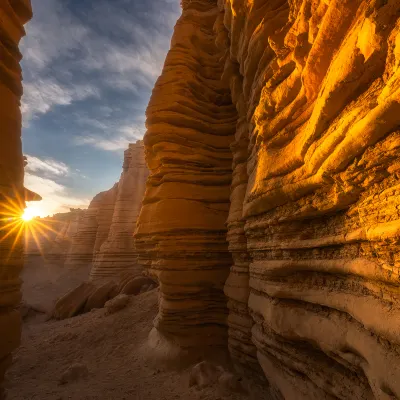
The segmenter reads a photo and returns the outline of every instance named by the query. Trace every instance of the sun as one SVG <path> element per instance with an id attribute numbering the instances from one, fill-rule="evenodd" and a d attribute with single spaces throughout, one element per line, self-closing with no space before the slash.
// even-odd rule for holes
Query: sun
<path id="1" fill-rule="evenodd" d="M 26 222 L 31 221 L 34 216 L 34 210 L 31 208 L 26 208 L 21 216 L 21 219 Z"/>

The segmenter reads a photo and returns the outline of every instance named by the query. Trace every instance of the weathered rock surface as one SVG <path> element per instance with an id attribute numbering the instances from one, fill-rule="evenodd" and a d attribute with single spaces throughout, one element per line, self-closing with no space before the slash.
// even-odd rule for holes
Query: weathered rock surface
<path id="1" fill-rule="evenodd" d="M 124 302 L 125 297 L 136 296 L 142 293 L 152 290 L 157 287 L 157 283 L 148 277 L 142 276 L 136 276 L 127 274 L 118 281 L 108 281 L 102 284 L 95 283 L 92 281 L 85 281 L 75 288 L 69 291 L 55 302 L 54 308 L 51 314 L 54 319 L 67 319 L 85 313 L 90 312 L 91 310 L 105 307 L 111 313 L 117 311 L 118 307 Z M 111 302 L 114 298 L 116 302 Z"/>
<path id="2" fill-rule="evenodd" d="M 63 319 L 70 318 L 77 315 L 81 314 L 85 310 L 85 306 L 88 300 L 96 291 L 96 287 L 89 282 L 84 282 L 76 288 L 72 290 L 59 299 L 55 305 L 53 313 L 53 318 L 58 319 Z"/>
<path id="3" fill-rule="evenodd" d="M 101 244 L 107 234 L 111 220 L 110 216 L 115 203 L 116 193 L 119 187 L 115 185 L 110 190 L 102 192 L 96 195 L 90 203 L 88 208 L 79 220 L 76 231 L 72 239 L 65 262 L 66 267 L 72 268 L 89 265 L 91 264 L 96 250 Z"/>
<path id="4" fill-rule="evenodd" d="M 145 185 L 148 174 L 148 169 L 145 162 L 143 141 L 137 141 L 136 143 L 130 144 L 124 155 L 123 171 L 120 178 L 118 186 L 118 193 L 112 218 L 111 226 L 109 228 L 108 236 L 96 254 L 91 272 L 91 279 L 93 280 L 114 278 L 124 273 L 140 273 L 142 268 L 137 264 L 137 253 L 135 249 L 133 234 L 135 230 L 137 220 L 141 207 L 145 189 Z"/>
<path id="5" fill-rule="evenodd" d="M 398 0 L 272 0 L 237 1 L 183 0 L 183 13 L 177 24 L 163 72 L 156 84 L 147 112 L 146 157 L 151 171 L 136 234 L 141 264 L 160 280 L 160 310 L 155 325 L 160 335 L 182 346 L 226 343 L 226 321 L 228 321 L 230 354 L 247 369 L 263 370 L 278 399 L 381 399 L 400 398 L 399 274 L 400 200 L 399 192 L 400 32 Z M 227 277 L 225 293 L 229 298 L 229 319 L 221 289 Z M 229 240 L 230 257 L 224 238 Z"/>
<path id="6" fill-rule="evenodd" d="M 23 26 L 31 17 L 31 8 L 29 0 L 3 0 L 0 5 L 0 134 L 0 278 L 0 399 L 4 396 L 2 385 L 5 372 L 11 362 L 11 352 L 19 345 L 20 335 L 20 317 L 16 308 L 20 301 L 20 284 L 19 275 L 23 265 L 23 234 L 18 218 L 22 213 L 24 207 L 25 191 L 23 186 L 24 166 L 21 143 L 21 122 L 20 101 L 22 90 L 21 80 L 22 76 L 19 64 L 21 57 L 18 47 L 19 42 L 25 33 Z"/>
<path id="7" fill-rule="evenodd" d="M 228 251 L 225 222 L 228 215 L 232 157 L 229 146 L 234 138 L 236 123 L 236 110 L 230 99 L 229 82 L 221 79 L 228 54 L 225 49 L 219 50 L 216 45 L 213 27 L 220 15 L 214 1 L 196 1 L 184 6 L 182 17 L 178 20 L 172 40 L 172 48 L 167 57 L 163 71 L 155 86 L 147 111 L 147 122 L 148 130 L 144 140 L 148 165 L 151 171 L 136 233 L 136 245 L 140 252 L 140 264 L 148 267 L 151 275 L 156 276 L 160 283 L 160 312 L 155 325 L 165 337 L 184 347 L 196 345 L 224 345 L 227 341 L 226 320 L 227 316 L 226 301 L 223 288 L 232 260 Z"/>
<path id="8" fill-rule="evenodd" d="M 105 303 L 105 308 L 108 314 L 112 314 L 121 310 L 127 306 L 129 302 L 130 298 L 128 295 L 124 294 L 119 294 L 119 295 L 112 299 L 111 299 Z"/>

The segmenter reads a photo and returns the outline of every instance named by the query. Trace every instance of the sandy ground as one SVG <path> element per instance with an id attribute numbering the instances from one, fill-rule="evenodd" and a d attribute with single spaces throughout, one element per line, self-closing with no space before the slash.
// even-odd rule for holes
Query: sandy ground
<path id="1" fill-rule="evenodd" d="M 168 400 L 172 399 L 195 400 L 215 400 L 228 399 L 237 400 L 258 399 L 269 399 L 267 389 L 252 382 L 244 382 L 247 393 L 226 392 L 217 384 L 210 385 L 204 389 L 189 387 L 190 365 L 178 370 L 170 365 L 166 366 L 154 358 L 154 353 L 148 346 L 148 335 L 158 308 L 158 288 L 131 298 L 127 308 L 108 316 L 103 308 L 65 321 L 45 320 L 44 314 L 31 315 L 23 324 L 22 344 L 15 354 L 14 363 L 7 375 L 8 400 L 33 399 L 43 400 L 96 399 Z M 64 289 L 69 276 L 57 276 L 56 269 L 51 269 L 46 279 L 29 281 L 25 271 L 26 301 L 35 301 L 44 305 L 58 296 L 57 290 Z M 89 375 L 65 384 L 60 383 L 60 379 L 68 368 L 78 362 L 87 368 Z M 36 273 L 43 267 L 36 265 Z M 33 267 L 29 273 L 35 276 Z"/>

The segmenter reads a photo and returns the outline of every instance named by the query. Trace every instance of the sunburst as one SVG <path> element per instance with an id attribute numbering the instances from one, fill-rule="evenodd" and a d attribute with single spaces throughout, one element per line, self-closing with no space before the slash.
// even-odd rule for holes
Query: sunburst
<path id="1" fill-rule="evenodd" d="M 3 195 L 0 202 L 0 244 L 3 244 L 3 248 L 9 249 L 6 259 L 8 260 L 13 256 L 15 252 L 21 252 L 24 235 L 26 243 L 33 238 L 41 254 L 44 256 L 41 239 L 49 237 L 49 232 L 57 233 L 51 226 L 46 219 L 36 218 L 37 210 L 33 207 L 29 207 L 25 208 L 25 201 L 16 189 L 11 196 Z M 5 240 L 7 244 L 4 244 Z"/>

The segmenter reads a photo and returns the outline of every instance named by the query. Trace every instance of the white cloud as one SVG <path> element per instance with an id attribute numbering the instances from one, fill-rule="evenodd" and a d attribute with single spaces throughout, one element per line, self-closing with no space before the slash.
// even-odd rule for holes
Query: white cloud
<path id="1" fill-rule="evenodd" d="M 88 205 L 90 200 L 86 198 L 82 198 L 70 195 L 67 188 L 53 180 L 37 176 L 30 173 L 25 173 L 25 187 L 41 195 L 43 199 L 42 201 L 28 203 L 28 207 L 34 206 L 35 214 L 43 217 L 51 215 L 58 212 L 64 212 L 69 211 L 70 208 L 86 208 Z"/>
<path id="2" fill-rule="evenodd" d="M 89 134 L 84 136 L 80 136 L 75 138 L 75 144 L 79 146 L 85 145 L 89 145 L 95 148 L 108 151 L 121 151 L 127 148 L 129 143 L 135 142 L 137 140 L 142 138 L 145 132 L 145 126 L 132 126 L 128 125 L 118 128 L 117 131 L 110 137 L 106 137 L 102 135 L 98 134 Z"/>
<path id="3" fill-rule="evenodd" d="M 65 163 L 57 161 L 53 159 L 47 158 L 42 160 L 34 156 L 26 155 L 28 163 L 24 170 L 31 172 L 42 172 L 48 174 L 59 176 L 65 176 L 70 173 L 70 169 Z"/>
<path id="4" fill-rule="evenodd" d="M 21 104 L 21 109 L 23 117 L 23 123 L 26 128 L 29 124 L 29 121 L 37 115 L 47 113 L 53 106 L 62 105 L 68 105 L 75 101 L 83 100 L 89 97 L 98 97 L 99 93 L 98 89 L 90 85 L 78 85 L 70 87 L 63 86 L 54 80 L 52 79 L 38 79 L 38 80 L 24 84 L 24 95 Z"/>

